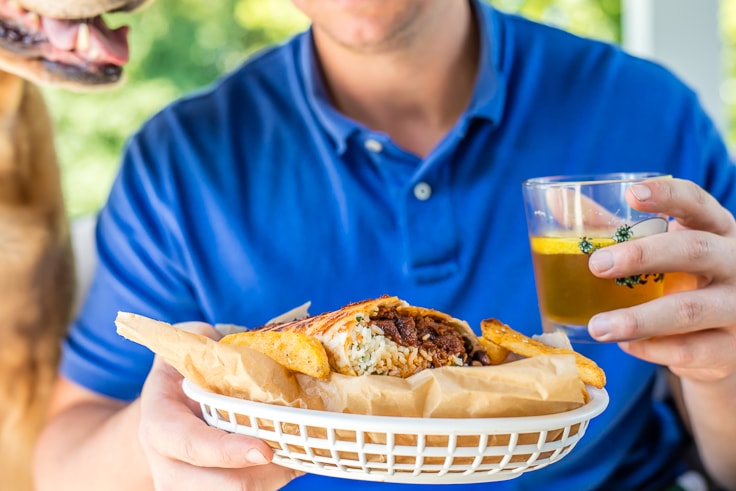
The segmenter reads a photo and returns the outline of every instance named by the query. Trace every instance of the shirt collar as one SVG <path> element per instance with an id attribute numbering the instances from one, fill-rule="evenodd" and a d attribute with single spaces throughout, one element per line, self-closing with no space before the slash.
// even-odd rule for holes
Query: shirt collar
<path id="1" fill-rule="evenodd" d="M 481 45 L 479 69 L 472 98 L 467 110 L 460 120 L 461 125 L 466 126 L 471 119 L 484 119 L 495 125 L 500 123 L 506 97 L 506 86 L 505 81 L 499 69 L 500 45 L 500 32 L 497 14 L 491 6 L 478 0 L 470 0 L 478 24 Z M 347 146 L 347 142 L 350 136 L 364 129 L 360 124 L 337 111 L 331 103 L 317 57 L 311 28 L 300 36 L 299 55 L 302 75 L 305 82 L 305 93 L 307 101 L 322 126 L 335 143 L 338 153 L 343 153 Z"/>
<path id="2" fill-rule="evenodd" d="M 505 79 L 500 70 L 500 59 L 502 43 L 497 12 L 488 3 L 481 3 L 477 0 L 470 0 L 479 27 L 480 43 L 480 60 L 477 78 L 472 98 L 464 117 L 468 119 L 475 118 L 485 119 L 496 125 L 500 123 L 506 99 L 506 86 Z"/>
<path id="3" fill-rule="evenodd" d="M 317 57 L 311 27 L 307 32 L 301 35 L 299 52 L 301 68 L 305 85 L 305 94 L 308 103 L 312 108 L 319 122 L 335 143 L 337 152 L 342 154 L 346 148 L 348 138 L 360 129 L 359 124 L 336 110 L 331 103 Z"/>

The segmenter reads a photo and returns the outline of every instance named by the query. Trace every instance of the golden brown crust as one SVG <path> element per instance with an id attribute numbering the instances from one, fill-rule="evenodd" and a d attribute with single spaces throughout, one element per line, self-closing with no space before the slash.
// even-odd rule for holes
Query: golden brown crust
<path id="1" fill-rule="evenodd" d="M 263 331 L 273 330 L 301 332 L 318 338 L 324 345 L 333 370 L 344 375 L 359 375 L 363 368 L 357 368 L 351 353 L 355 339 L 354 331 L 360 324 L 369 325 L 368 320 L 383 310 L 395 309 L 399 315 L 407 315 L 416 318 L 427 317 L 451 327 L 461 335 L 466 345 L 472 348 L 467 354 L 469 363 L 476 359 L 476 353 L 480 352 L 485 356 L 486 351 L 467 323 L 437 310 L 411 305 L 395 296 L 384 295 L 380 297 L 349 304 L 338 310 L 282 324 L 268 325 L 258 329 Z M 392 375 L 407 377 L 432 365 L 430 360 L 419 363 L 414 357 L 406 356 L 415 363 L 392 363 Z"/>
<path id="2" fill-rule="evenodd" d="M 325 335 L 338 329 L 348 329 L 347 321 L 354 320 L 360 316 L 370 316 L 378 312 L 381 307 L 389 308 L 407 305 L 396 296 L 384 296 L 377 298 L 351 303 L 337 310 L 327 312 L 286 323 L 269 325 L 258 328 L 260 330 L 296 331 L 316 336 Z"/>
<path id="3" fill-rule="evenodd" d="M 605 386 L 606 380 L 604 371 L 592 360 L 570 349 L 556 348 L 552 347 L 528 337 L 514 330 L 496 319 L 486 319 L 481 322 L 482 337 L 512 352 L 524 357 L 530 357 L 545 354 L 559 354 L 574 355 L 581 380 L 587 384 L 600 388 Z"/>
<path id="4" fill-rule="evenodd" d="M 288 369 L 320 379 L 325 379 L 329 376 L 330 368 L 327 355 L 323 346 L 316 337 L 297 332 L 271 331 L 246 331 L 228 335 L 220 339 L 221 343 L 247 347 L 268 356 Z"/>
<path id="5" fill-rule="evenodd" d="M 491 365 L 497 365 L 503 363 L 507 358 L 510 352 L 509 350 L 485 338 L 481 337 L 477 339 L 485 349 L 490 361 Z"/>
<path id="6" fill-rule="evenodd" d="M 359 375 L 354 368 L 350 358 L 350 352 L 352 341 L 351 333 L 357 326 L 362 318 L 368 318 L 378 312 L 381 307 L 390 308 L 406 304 L 397 297 L 384 295 L 378 298 L 351 303 L 337 310 L 285 323 L 268 325 L 258 328 L 259 331 L 287 331 L 304 333 L 315 337 L 322 343 L 327 353 L 332 370 L 340 374 L 352 376 Z"/>

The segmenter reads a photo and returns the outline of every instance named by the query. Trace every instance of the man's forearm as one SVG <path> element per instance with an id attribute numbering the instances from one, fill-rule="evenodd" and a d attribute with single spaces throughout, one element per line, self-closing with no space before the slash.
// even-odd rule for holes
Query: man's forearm
<path id="1" fill-rule="evenodd" d="M 732 376 L 728 379 L 709 383 L 694 382 L 686 379 L 682 379 L 682 385 L 684 400 L 688 415 L 703 463 L 716 481 L 727 490 L 736 490 L 736 452 L 733 451 L 736 440 L 736 418 L 733 411 L 736 406 L 736 376 Z"/>
<path id="2" fill-rule="evenodd" d="M 88 404 L 75 406 L 56 416 L 53 422 L 48 425 L 41 436 L 35 458 L 35 478 L 37 491 L 83 491 L 88 490 L 125 491 L 129 490 L 142 491 L 153 489 L 149 469 L 138 439 L 139 403 L 137 401 L 126 407 L 103 406 Z"/>

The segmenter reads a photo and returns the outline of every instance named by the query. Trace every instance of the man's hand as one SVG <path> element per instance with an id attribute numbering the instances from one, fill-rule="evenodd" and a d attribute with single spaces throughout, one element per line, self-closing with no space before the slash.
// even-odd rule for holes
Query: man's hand
<path id="1" fill-rule="evenodd" d="M 736 255 L 736 223 L 732 215 L 703 190 L 690 181 L 659 179 L 629 188 L 627 199 L 638 210 L 669 213 L 674 219 L 668 233 L 655 235 L 598 250 L 591 256 L 590 269 L 597 277 L 614 278 L 643 273 L 688 273 L 697 277 L 697 288 L 671 294 L 643 305 L 597 315 L 590 321 L 589 328 L 592 336 L 601 341 L 623 341 L 622 348 L 636 357 L 669 367 L 678 376 L 703 381 L 715 381 L 732 377 L 736 371 Z"/>
<path id="2" fill-rule="evenodd" d="M 589 330 L 592 336 L 600 341 L 618 341 L 623 350 L 636 357 L 667 367 L 681 379 L 684 405 L 703 461 L 717 481 L 726 489 L 736 489 L 736 455 L 733 451 L 733 443 L 736 439 L 736 419 L 732 410 L 736 405 L 736 226 L 733 215 L 702 189 L 691 182 L 675 179 L 657 179 L 634 185 L 627 192 L 627 201 L 639 210 L 667 213 L 674 218 L 670 231 L 600 249 L 591 256 L 589 266 L 594 275 L 604 278 L 614 278 L 647 273 L 666 273 L 673 277 L 685 273 L 695 279 L 691 286 L 638 306 L 599 314 L 590 319 Z"/>
<path id="3" fill-rule="evenodd" d="M 175 490 L 179 491 L 213 489 L 220 491 L 263 490 L 273 490 L 282 487 L 299 474 L 295 471 L 270 463 L 273 451 L 267 444 L 257 439 L 225 432 L 208 426 L 199 416 L 199 405 L 186 397 L 181 388 L 182 376 L 162 359 L 157 357 L 142 391 L 139 436 L 150 466 L 156 490 L 161 491 Z M 188 323 L 185 329 L 212 337 L 217 337 L 215 331 L 207 325 Z"/>

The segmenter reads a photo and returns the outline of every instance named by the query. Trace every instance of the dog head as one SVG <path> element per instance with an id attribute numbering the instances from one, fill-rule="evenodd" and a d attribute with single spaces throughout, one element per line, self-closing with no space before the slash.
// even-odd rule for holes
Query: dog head
<path id="1" fill-rule="evenodd" d="M 101 14 L 136 10 L 152 0 L 0 0 L 0 69 L 14 74 L 41 85 L 62 87 L 79 91 L 114 85 L 120 82 L 123 76 L 123 67 L 128 61 L 127 27 L 111 29 L 106 26 Z"/>

